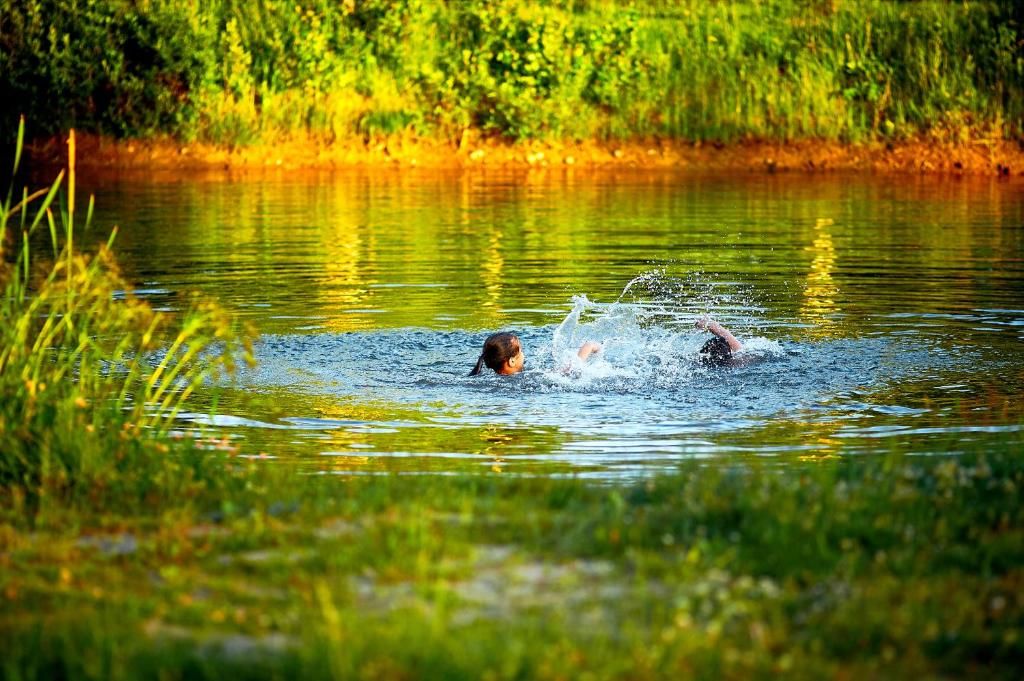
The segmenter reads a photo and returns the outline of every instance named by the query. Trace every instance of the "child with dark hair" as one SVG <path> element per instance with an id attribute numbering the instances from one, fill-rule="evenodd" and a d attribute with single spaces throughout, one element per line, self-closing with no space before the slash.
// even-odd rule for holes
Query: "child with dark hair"
<path id="1" fill-rule="evenodd" d="M 474 367 L 470 372 L 470 376 L 478 375 L 485 365 L 500 375 L 514 374 L 523 370 L 525 359 L 519 338 L 515 334 L 508 332 L 500 332 L 491 335 L 485 340 L 482 351 Z M 601 350 L 601 345 L 591 341 L 587 341 L 581 346 L 577 354 L 580 359 L 585 361 L 593 354 Z"/>
<path id="2" fill-rule="evenodd" d="M 699 353 L 700 361 L 705 364 L 722 365 L 729 362 L 732 358 L 733 353 L 742 350 L 743 346 L 733 335 L 730 331 L 717 322 L 703 317 L 694 324 L 696 328 L 712 333 L 715 337 L 710 339 L 704 344 Z"/>

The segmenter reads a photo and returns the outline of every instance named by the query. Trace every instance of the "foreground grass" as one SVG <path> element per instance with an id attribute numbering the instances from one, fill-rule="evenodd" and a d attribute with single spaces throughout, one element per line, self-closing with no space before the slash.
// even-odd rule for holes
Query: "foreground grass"
<path id="1" fill-rule="evenodd" d="M 121 277 L 110 247 L 117 231 L 97 253 L 84 253 L 74 245 L 90 227 L 93 204 L 90 199 L 84 220 L 76 215 L 76 164 L 74 130 L 68 138 L 68 165 L 47 189 L 14 191 L 13 187 L 0 202 L 0 489 L 10 505 L 33 518 L 44 510 L 51 498 L 61 503 L 128 509 L 155 497 L 186 499 L 204 484 L 207 459 L 184 451 L 177 457 L 165 457 L 176 414 L 195 389 L 214 376 L 233 369 L 238 358 L 251 355 L 251 333 L 218 304 L 192 297 L 175 316 L 163 313 L 131 295 L 131 285 Z M 17 175 L 24 135 L 22 118 L 15 148 L 12 174 Z"/>
<path id="2" fill-rule="evenodd" d="M 1012 678 L 1024 660 L 1024 523 L 1019 496 L 1024 477 L 1017 441 L 997 454 L 826 461 L 804 467 L 686 465 L 677 473 L 630 486 L 599 486 L 578 481 L 493 475 L 402 477 L 302 476 L 273 465 L 242 464 L 225 454 L 207 453 L 236 484 L 216 484 L 187 503 L 157 503 L 129 515 L 56 505 L 33 521 L 7 503 L 0 512 L 0 624 L 3 678 L 269 678 L 575 678 L 926 677 L 981 675 Z"/>

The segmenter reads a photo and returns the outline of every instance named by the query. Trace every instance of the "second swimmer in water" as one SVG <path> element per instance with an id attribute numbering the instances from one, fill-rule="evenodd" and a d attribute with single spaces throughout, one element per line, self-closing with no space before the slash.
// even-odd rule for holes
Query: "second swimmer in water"
<path id="1" fill-rule="evenodd" d="M 479 374 L 485 366 L 493 370 L 498 374 L 503 375 L 515 374 L 523 370 L 525 359 L 519 338 L 515 334 L 508 332 L 500 332 L 491 335 L 485 340 L 483 349 L 474 367 L 469 375 L 473 376 Z M 588 341 L 581 346 L 577 354 L 580 359 L 585 361 L 592 355 L 601 350 L 601 345 L 595 342 Z"/>
<path id="2" fill-rule="evenodd" d="M 720 365 L 728 364 L 732 359 L 733 353 L 742 350 L 743 346 L 727 328 L 716 322 L 705 317 L 695 323 L 696 328 L 712 333 L 715 337 L 710 339 L 704 344 L 699 352 L 699 359 L 703 364 Z"/>

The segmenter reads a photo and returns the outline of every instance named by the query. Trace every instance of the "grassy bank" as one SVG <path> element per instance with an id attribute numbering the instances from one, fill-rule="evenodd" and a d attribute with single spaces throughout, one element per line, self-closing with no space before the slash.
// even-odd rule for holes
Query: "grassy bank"
<path id="1" fill-rule="evenodd" d="M 1024 126 L 1024 57 L 1020 9 L 1015 2 L 946 2 L 746 0 L 730 3 L 588 0 L 441 3 L 437 0 L 386 0 L 281 2 L 220 0 L 199 5 L 178 0 L 62 2 L 51 0 L 1 0 L 0 10 L 0 101 L 27 103 L 31 120 L 48 122 L 41 135 L 76 127 L 117 137 L 146 138 L 162 135 L 232 146 L 300 139 L 326 144 L 391 135 L 460 141 L 466 133 L 510 139 L 604 140 L 657 138 L 719 142 L 814 139 L 843 142 L 926 139 L 957 143 L 1018 138 Z"/>
<path id="2" fill-rule="evenodd" d="M 952 458 L 848 460 L 777 469 L 748 463 L 739 469 L 684 464 L 679 472 L 632 486 L 596 486 L 581 481 L 472 475 L 449 477 L 301 477 L 273 467 L 248 469 L 244 488 L 202 495 L 214 508 L 155 505 L 131 515 L 68 510 L 30 528 L 22 514 L 0 508 L 0 623 L 3 678 L 274 678 L 940 678 L 955 677 L 1015 678 L 1024 659 L 1022 580 L 1024 528 L 1019 495 L 1024 469 L 1011 451 L 1018 439 L 1001 452 Z"/>

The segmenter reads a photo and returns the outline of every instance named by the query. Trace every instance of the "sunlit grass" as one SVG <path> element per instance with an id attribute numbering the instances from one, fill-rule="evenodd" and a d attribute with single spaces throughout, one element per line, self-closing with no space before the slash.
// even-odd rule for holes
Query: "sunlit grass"
<path id="1" fill-rule="evenodd" d="M 958 4 L 942 2 L 796 3 L 789 0 L 748 1 L 731 3 L 566 3 L 550 7 L 523 0 L 492 13 L 484 4 L 464 3 L 453 6 L 396 4 L 383 12 L 380 32 L 368 37 L 367 50 L 387 48 L 388 60 L 372 58 L 349 65 L 324 42 L 322 58 L 335 66 L 306 99 L 311 115 L 273 115 L 298 93 L 294 86 L 269 87 L 261 95 L 265 113 L 254 111 L 248 129 L 262 126 L 265 134 L 300 131 L 345 137 L 366 133 L 365 121 L 384 116 L 394 121 L 373 130 L 386 135 L 405 125 L 457 137 L 466 126 L 507 137 L 602 138 L 668 137 L 699 141 L 822 139 L 848 141 L 929 135 L 961 142 L 973 136 L 1004 136 L 1019 131 L 1024 108 L 1020 51 L 1014 37 L 1019 28 L 1006 20 L 997 3 Z M 353 87 L 361 94 L 364 114 L 347 118 L 336 114 L 337 96 Z M 328 30 L 331 8 L 317 8 L 318 30 Z M 410 28 L 399 30 L 387 22 L 398 17 Z M 400 106 L 394 103 L 394 87 L 404 93 Z"/>
<path id="2" fill-rule="evenodd" d="M 507 139 L 587 139 L 663 137 L 693 141 L 824 139 L 834 141 L 898 140 L 921 137 L 957 142 L 1013 138 L 1024 129 L 1024 59 L 1020 10 L 1008 2 L 739 0 L 735 2 L 581 1 L 446 2 L 401 0 L 343 3 L 315 0 L 305 3 L 225 0 L 197 5 L 173 0 L 132 5 L 100 0 L 83 13 L 55 0 L 19 0 L 12 5 L 0 86 L 43 108 L 56 97 L 67 103 L 58 116 L 42 108 L 34 120 L 53 122 L 54 132 L 74 124 L 117 136 L 150 136 L 167 133 L 231 145 L 275 142 L 303 136 L 324 142 L 393 134 L 406 129 L 455 141 L 468 129 Z M 99 53 L 112 65 L 107 71 L 89 68 Z"/>
<path id="3" fill-rule="evenodd" d="M 31 193 L 26 188 L 17 202 L 12 189 L 0 207 L 4 249 L 0 277 L 3 288 L 0 321 L 0 489 L 34 513 L 48 500 L 103 504 L 113 488 L 116 503 L 133 494 L 138 499 L 153 495 L 171 498 L 186 490 L 194 473 L 205 465 L 199 457 L 170 457 L 166 440 L 177 412 L 198 386 L 223 371 L 230 371 L 239 357 L 250 354 L 250 337 L 221 306 L 200 299 L 188 301 L 179 317 L 158 312 L 131 294 L 131 286 L 120 275 L 110 248 L 117 232 L 93 255 L 75 249 L 76 234 L 91 228 L 92 199 L 84 220 L 76 215 L 74 132 L 69 137 L 69 168 L 47 189 Z M 24 126 L 22 122 L 15 154 L 15 176 L 20 159 Z"/>

